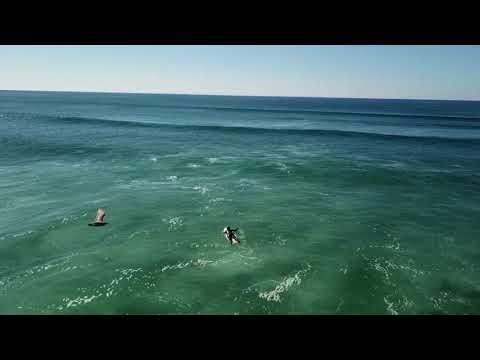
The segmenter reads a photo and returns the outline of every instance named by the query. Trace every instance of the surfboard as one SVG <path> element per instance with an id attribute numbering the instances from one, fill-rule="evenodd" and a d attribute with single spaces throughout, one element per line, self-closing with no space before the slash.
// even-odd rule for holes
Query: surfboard
<path id="1" fill-rule="evenodd" d="M 239 240 L 234 237 L 232 239 L 232 245 L 239 244 L 240 242 Z M 226 239 L 226 240 L 230 242 L 230 240 L 226 234 L 224 235 Z"/>

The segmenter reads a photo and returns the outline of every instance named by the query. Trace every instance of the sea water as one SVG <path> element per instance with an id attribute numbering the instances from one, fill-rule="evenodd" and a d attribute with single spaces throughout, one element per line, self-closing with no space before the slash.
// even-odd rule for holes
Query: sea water
<path id="1" fill-rule="evenodd" d="M 480 102 L 168 95 L 0 91 L 0 314 L 480 314 Z M 232 246 L 221 233 L 226 225 L 237 228 L 241 245 Z M 88 227 L 99 207 L 105 208 L 108 226 Z"/>

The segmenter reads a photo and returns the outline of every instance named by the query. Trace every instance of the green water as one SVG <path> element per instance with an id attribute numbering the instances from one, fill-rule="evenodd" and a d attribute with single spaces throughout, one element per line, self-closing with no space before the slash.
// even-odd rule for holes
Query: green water
<path id="1" fill-rule="evenodd" d="M 353 113 L 350 117 L 312 114 L 298 111 L 298 100 L 278 100 L 287 112 L 267 113 L 268 100 L 246 98 L 240 106 L 230 99 L 180 97 L 180 109 L 165 106 L 163 97 L 146 99 L 128 94 L 113 101 L 110 95 L 49 94 L 45 95 L 7 93 L 0 97 L 0 140 L 3 148 L 0 158 L 0 314 L 476 314 L 480 313 L 480 227 L 477 220 L 480 200 L 479 133 L 474 120 L 448 120 L 435 113 L 439 118 L 394 117 L 386 119 Z M 230 246 L 221 232 L 228 225 L 239 228 L 240 246 Z M 223 107 L 259 108 L 255 110 L 191 109 L 205 102 L 220 102 Z M 89 227 L 98 207 L 106 209 L 108 226 Z M 310 99 L 309 109 L 328 106 Z M 362 106 L 335 100 L 343 107 Z M 412 106 L 392 103 L 390 107 Z M 275 121 L 269 130 L 267 121 Z"/>

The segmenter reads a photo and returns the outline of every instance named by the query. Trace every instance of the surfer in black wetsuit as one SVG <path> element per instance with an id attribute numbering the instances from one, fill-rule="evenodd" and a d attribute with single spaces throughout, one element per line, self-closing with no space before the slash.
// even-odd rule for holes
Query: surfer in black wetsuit
<path id="1" fill-rule="evenodd" d="M 238 228 L 236 229 L 232 229 L 228 226 L 225 228 L 224 228 L 223 232 L 226 238 L 230 241 L 231 245 L 235 244 L 239 244 L 240 242 L 237 238 L 235 232 L 239 231 L 238 230 Z"/>

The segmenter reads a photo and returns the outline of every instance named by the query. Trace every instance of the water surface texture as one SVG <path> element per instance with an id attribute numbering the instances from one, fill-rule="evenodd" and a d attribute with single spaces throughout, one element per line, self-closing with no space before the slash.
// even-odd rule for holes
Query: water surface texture
<path id="1" fill-rule="evenodd" d="M 480 314 L 480 102 L 388 100 L 73 93 L 0 91 L 0 314 Z M 226 224 L 239 228 L 240 246 L 230 246 L 221 233 Z M 89 227 L 98 207 L 106 209 L 108 226 Z"/>

